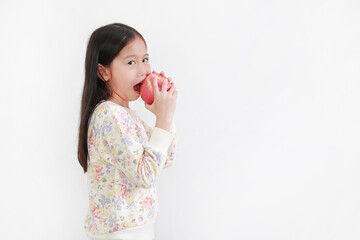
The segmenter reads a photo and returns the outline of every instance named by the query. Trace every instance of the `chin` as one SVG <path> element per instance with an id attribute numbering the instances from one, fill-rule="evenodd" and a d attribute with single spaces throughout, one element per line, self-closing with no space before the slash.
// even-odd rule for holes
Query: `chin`
<path id="1" fill-rule="evenodd" d="M 141 97 L 140 93 L 135 93 L 134 97 L 135 95 L 135 97 L 132 98 L 132 101 L 134 101 Z"/>

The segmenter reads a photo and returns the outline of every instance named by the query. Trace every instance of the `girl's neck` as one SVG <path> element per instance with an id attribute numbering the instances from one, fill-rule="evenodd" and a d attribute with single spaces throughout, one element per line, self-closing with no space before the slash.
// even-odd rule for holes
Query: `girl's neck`
<path id="1" fill-rule="evenodd" d="M 107 101 L 111 101 L 119 105 L 128 109 L 130 109 L 128 103 L 129 102 L 125 102 L 118 99 L 112 96 L 111 95 L 108 99 L 107 97 Z"/>

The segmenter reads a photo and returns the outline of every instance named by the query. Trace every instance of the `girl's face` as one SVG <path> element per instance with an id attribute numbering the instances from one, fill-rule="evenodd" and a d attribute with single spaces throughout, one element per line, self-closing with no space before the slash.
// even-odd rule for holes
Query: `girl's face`
<path id="1" fill-rule="evenodd" d="M 113 90 L 113 94 L 108 100 L 112 100 L 122 106 L 129 108 L 129 101 L 134 101 L 138 99 L 140 95 L 138 91 L 137 93 L 134 88 L 135 85 L 143 81 L 147 75 L 151 73 L 151 67 L 147 57 L 149 57 L 144 41 L 140 37 L 136 36 L 135 38 L 126 45 L 114 59 L 111 63 L 109 67 L 105 67 L 99 64 L 99 70 L 103 77 L 106 82 L 107 80 Z"/>

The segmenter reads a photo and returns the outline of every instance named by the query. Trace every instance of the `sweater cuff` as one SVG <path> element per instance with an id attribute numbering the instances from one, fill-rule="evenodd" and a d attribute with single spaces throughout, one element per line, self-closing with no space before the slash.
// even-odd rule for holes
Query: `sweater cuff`
<path id="1" fill-rule="evenodd" d="M 169 147 L 172 141 L 173 137 L 173 135 L 169 132 L 163 129 L 156 127 L 154 127 L 148 144 L 159 149 L 166 153 L 167 153 Z"/>
<path id="2" fill-rule="evenodd" d="M 170 128 L 170 131 L 169 131 L 172 135 L 176 129 L 176 125 L 175 124 L 173 120 Z"/>

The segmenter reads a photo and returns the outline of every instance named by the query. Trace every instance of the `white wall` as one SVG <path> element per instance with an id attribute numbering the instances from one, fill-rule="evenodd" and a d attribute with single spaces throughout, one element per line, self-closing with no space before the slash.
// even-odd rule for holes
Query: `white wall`
<path id="1" fill-rule="evenodd" d="M 82 228 L 88 201 L 85 179 L 77 159 L 77 139 L 81 93 L 84 79 L 84 60 L 87 41 L 92 31 L 101 26 L 115 22 L 122 22 L 134 27 L 141 32 L 147 41 L 153 69 L 162 70 L 176 82 L 179 92 L 175 121 L 178 127 L 179 151 L 175 166 L 163 172 L 158 182 L 160 197 L 160 213 L 156 228 L 157 240 L 227 239 L 276 240 L 360 239 L 360 51 L 360 1 L 285 1 L 158 1 L 0 1 L 0 65 L 2 74 L 0 91 L 1 127 L 0 149 L 1 169 L 0 226 L 2 239 L 86 239 Z M 140 100 L 129 104 L 150 123 L 154 123 L 155 119 Z"/>

